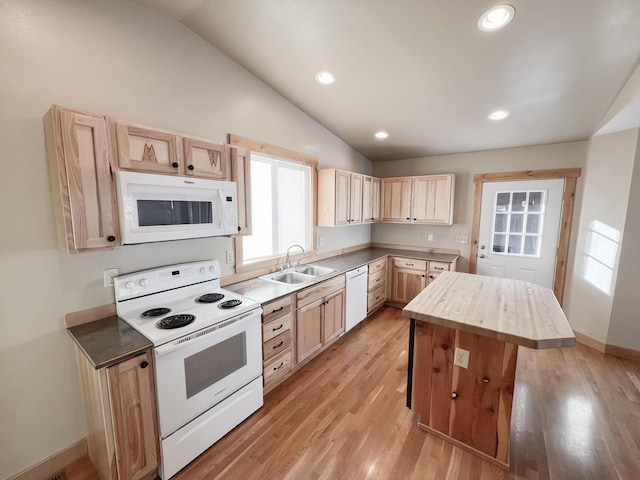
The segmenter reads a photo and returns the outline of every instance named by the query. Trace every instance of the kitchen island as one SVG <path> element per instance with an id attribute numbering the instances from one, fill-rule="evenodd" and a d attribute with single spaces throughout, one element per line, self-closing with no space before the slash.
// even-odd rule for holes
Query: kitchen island
<path id="1" fill-rule="evenodd" d="M 518 346 L 537 349 L 575 346 L 575 337 L 551 289 L 523 281 L 453 272 L 443 272 L 403 309 L 403 315 L 411 318 L 407 399 L 407 406 L 417 413 L 419 427 L 436 435 L 507 470 L 509 469 L 509 438 Z"/>

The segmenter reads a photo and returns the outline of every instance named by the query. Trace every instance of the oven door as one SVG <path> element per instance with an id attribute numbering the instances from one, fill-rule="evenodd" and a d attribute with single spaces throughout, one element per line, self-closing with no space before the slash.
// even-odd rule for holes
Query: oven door
<path id="1" fill-rule="evenodd" d="M 257 309 L 238 316 L 155 348 L 155 367 L 159 420 L 161 437 L 165 438 L 179 428 L 218 403 L 262 374 L 261 310 Z"/>

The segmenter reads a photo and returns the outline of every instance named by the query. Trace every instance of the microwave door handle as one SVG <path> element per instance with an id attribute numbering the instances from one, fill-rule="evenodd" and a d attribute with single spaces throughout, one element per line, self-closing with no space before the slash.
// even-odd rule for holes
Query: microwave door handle
<path id="1" fill-rule="evenodd" d="M 219 217 L 220 221 L 218 227 L 221 230 L 224 226 L 224 196 L 225 198 L 224 192 L 222 188 L 218 188 L 219 204 Z"/>

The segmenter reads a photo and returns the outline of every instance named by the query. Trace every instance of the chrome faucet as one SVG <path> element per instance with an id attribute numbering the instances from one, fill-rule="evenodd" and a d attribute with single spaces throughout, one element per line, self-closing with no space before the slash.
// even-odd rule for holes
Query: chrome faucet
<path id="1" fill-rule="evenodd" d="M 298 258 L 296 265 L 296 267 L 299 267 L 300 263 L 300 261 L 304 255 L 305 252 L 303 247 L 301 245 L 295 244 L 289 247 L 286 254 L 285 266 L 285 270 L 291 268 L 290 259 L 290 250 L 295 247 L 297 247 L 302 251 L 302 255 Z"/>

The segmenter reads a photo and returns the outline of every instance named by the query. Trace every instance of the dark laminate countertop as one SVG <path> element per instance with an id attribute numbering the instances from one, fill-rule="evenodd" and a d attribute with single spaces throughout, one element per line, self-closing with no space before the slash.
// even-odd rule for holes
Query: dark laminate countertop
<path id="1" fill-rule="evenodd" d="M 117 316 L 113 316 L 76 326 L 67 329 L 69 334 L 96 369 L 110 366 L 131 358 L 151 347 L 152 343 L 146 338 L 131 327 Z"/>
<path id="2" fill-rule="evenodd" d="M 384 257 L 391 256 L 420 259 L 446 263 L 452 263 L 457 259 L 458 255 L 383 248 L 369 248 L 335 256 L 322 260 L 311 262 L 311 264 L 337 269 L 335 273 L 318 278 L 316 281 L 294 286 L 275 283 L 264 279 L 256 278 L 225 286 L 224 288 L 257 301 L 263 304 L 321 282 Z"/>

